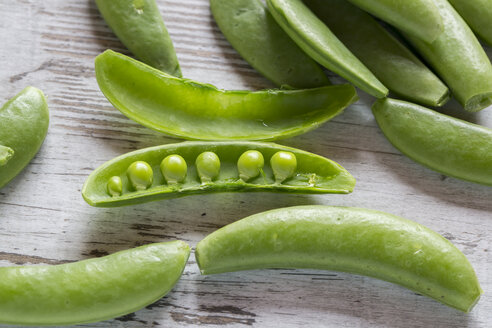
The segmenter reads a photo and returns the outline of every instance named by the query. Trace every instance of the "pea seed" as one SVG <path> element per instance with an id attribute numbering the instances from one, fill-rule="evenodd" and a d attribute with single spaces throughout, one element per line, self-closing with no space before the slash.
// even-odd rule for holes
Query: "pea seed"
<path id="1" fill-rule="evenodd" d="M 247 181 L 258 176 L 260 173 L 264 165 L 264 158 L 261 152 L 254 150 L 250 150 L 243 153 L 240 157 L 237 163 L 240 178 L 244 181 Z"/>
<path id="2" fill-rule="evenodd" d="M 110 196 L 115 197 L 122 195 L 122 181 L 120 177 L 118 176 L 114 176 L 110 178 L 107 184 L 107 190 Z"/>
<path id="3" fill-rule="evenodd" d="M 197 158 L 195 162 L 198 174 L 203 184 L 208 183 L 215 179 L 219 175 L 220 171 L 220 159 L 215 153 L 211 152 L 202 152 Z"/>
<path id="4" fill-rule="evenodd" d="M 127 170 L 128 177 L 134 189 L 138 191 L 148 189 L 151 185 L 153 181 L 153 173 L 152 169 L 149 164 L 143 161 L 136 161 L 129 166 Z"/>
<path id="5" fill-rule="evenodd" d="M 273 155 L 270 161 L 271 166 L 275 177 L 276 183 L 281 183 L 287 179 L 293 176 L 297 168 L 297 163 L 296 156 L 290 152 L 280 151 Z"/>
<path id="6" fill-rule="evenodd" d="M 163 159 L 160 165 L 160 168 L 163 175 L 168 184 L 172 185 L 177 184 L 181 182 L 186 178 L 187 172 L 187 166 L 186 162 L 182 156 L 174 154 L 176 155 L 170 155 Z"/>

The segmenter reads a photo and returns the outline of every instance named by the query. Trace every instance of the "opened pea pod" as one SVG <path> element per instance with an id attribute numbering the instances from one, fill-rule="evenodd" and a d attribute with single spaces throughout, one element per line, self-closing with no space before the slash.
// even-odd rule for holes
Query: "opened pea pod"
<path id="1" fill-rule="evenodd" d="M 271 143 L 249 142 L 184 142 L 176 144 L 170 144 L 138 150 L 118 157 L 104 164 L 93 172 L 86 181 L 82 190 L 83 197 L 90 205 L 100 207 L 112 207 L 128 205 L 195 194 L 218 192 L 247 191 L 263 191 L 301 193 L 351 193 L 355 184 L 355 179 L 340 165 L 326 158 L 304 151 Z"/>

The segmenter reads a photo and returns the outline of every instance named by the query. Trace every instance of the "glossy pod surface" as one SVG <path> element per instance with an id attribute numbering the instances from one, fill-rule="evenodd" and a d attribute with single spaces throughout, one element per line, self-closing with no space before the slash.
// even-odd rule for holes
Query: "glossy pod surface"
<path id="1" fill-rule="evenodd" d="M 306 268 L 342 271 L 365 275 L 396 283 L 465 312 L 469 311 L 478 300 L 482 292 L 473 269 L 467 259 L 456 247 L 443 237 L 427 228 L 409 220 L 381 212 L 364 209 L 322 206 L 301 206 L 274 210 L 254 215 L 228 225 L 211 234 L 197 244 L 195 254 L 202 274 L 210 274 L 266 268 Z"/>
<path id="2" fill-rule="evenodd" d="M 145 63 L 174 76 L 181 77 L 182 75 L 179 64 L 172 41 L 169 35 L 155 0 L 95 0 L 98 8 L 106 22 L 121 41 L 135 56 Z"/>
<path id="3" fill-rule="evenodd" d="M 349 85 L 340 85 L 304 90 L 267 90 L 255 92 L 243 91 L 226 91 L 218 89 L 213 86 L 171 76 L 128 57 L 111 51 L 107 51 L 96 58 L 96 77 L 102 91 L 108 100 L 126 116 L 143 125 L 163 133 L 188 139 L 205 140 L 229 140 L 233 139 L 262 140 L 273 140 L 297 135 L 313 129 L 342 112 L 348 106 L 358 99 L 355 89 Z"/>
<path id="4" fill-rule="evenodd" d="M 304 2 L 328 27 L 363 64 L 367 66 L 382 83 L 392 92 L 406 99 L 430 106 L 441 106 L 449 100 L 449 91 L 445 84 L 409 50 L 368 14 L 345 0 L 305 0 Z"/>
<path id="5" fill-rule="evenodd" d="M 344 78 L 366 92 L 378 98 L 384 97 L 388 94 L 388 90 L 373 74 L 368 68 L 364 66 L 330 30 L 330 29 L 311 12 L 301 0 L 267 0 L 267 4 L 270 11 L 277 22 L 292 39 L 309 55 L 320 64 Z"/>
<path id="6" fill-rule="evenodd" d="M 0 323 L 23 325 L 66 325 L 88 323 L 110 319 L 136 311 L 156 301 L 169 292 L 179 279 L 189 256 L 189 246 L 181 241 L 151 244 L 133 249 L 122 251 L 108 256 L 67 264 L 51 266 L 35 266 L 1 267 L 0 272 Z"/>
<path id="7" fill-rule="evenodd" d="M 27 87 L 4 105 L 0 110 L 0 189 L 4 186 L 18 174 L 22 171 L 25 166 L 29 163 L 36 154 L 41 146 L 46 136 L 49 124 L 49 115 L 48 106 L 44 94 L 38 89 L 31 87 Z"/>
<path id="8" fill-rule="evenodd" d="M 225 37 L 246 61 L 258 71 L 278 86 L 287 86 L 298 89 L 319 87 L 331 84 L 320 66 L 302 51 L 278 25 L 264 5 L 260 0 L 210 0 L 210 5 L 214 18 Z"/>
<path id="9" fill-rule="evenodd" d="M 492 46 L 492 0 L 449 0 L 449 1 L 467 23 L 481 39 L 485 41 L 490 46 Z"/>
<path id="10" fill-rule="evenodd" d="M 350 193 L 354 188 L 355 180 L 344 168 L 329 159 L 300 150 L 271 143 L 245 142 L 182 142 L 143 149 L 125 154 L 104 164 L 93 172 L 86 181 L 82 190 L 83 197 L 91 206 L 110 207 L 128 205 L 162 199 L 179 197 L 194 194 L 214 192 L 241 191 L 265 191 L 303 193 Z M 177 184 L 168 184 L 165 180 L 160 169 L 161 161 L 170 155 L 179 155 L 187 162 L 187 173 L 183 181 Z M 127 168 L 137 161 L 144 161 L 149 164 L 153 171 L 152 184 L 148 189 L 136 191 L 128 181 Z M 246 182 L 240 178 L 241 173 L 238 168 L 238 162 L 242 155 L 250 150 L 255 150 L 261 153 L 264 159 L 264 164 L 259 175 L 249 176 Z M 271 158 L 279 152 L 289 153 L 295 157 L 295 171 L 291 176 L 285 176 L 283 171 L 273 170 L 270 164 Z M 201 155 L 209 152 L 215 154 L 220 162 L 217 176 L 214 169 L 208 171 L 209 173 L 197 172 L 196 161 Z M 106 186 L 113 176 L 121 177 L 123 187 L 122 194 L 115 196 L 111 196 Z M 289 163 L 285 164 L 279 163 L 280 167 L 289 170 Z M 282 176 L 282 181 L 278 182 L 279 178 L 279 172 Z M 206 179 L 201 178 L 205 173 Z"/>
<path id="11" fill-rule="evenodd" d="M 403 153 L 412 159 L 434 170 L 449 176 L 478 183 L 492 186 L 492 130 L 484 127 L 451 117 L 411 103 L 390 99 L 384 99 L 376 102 L 373 106 L 372 110 L 381 129 L 390 142 Z"/>
<path id="12" fill-rule="evenodd" d="M 443 19 L 444 31 L 433 43 L 429 44 L 411 36 L 406 36 L 449 87 L 453 95 L 466 110 L 475 112 L 487 107 L 492 104 L 492 65 L 484 50 L 470 28 L 448 2 L 447 0 L 434 0 Z"/>

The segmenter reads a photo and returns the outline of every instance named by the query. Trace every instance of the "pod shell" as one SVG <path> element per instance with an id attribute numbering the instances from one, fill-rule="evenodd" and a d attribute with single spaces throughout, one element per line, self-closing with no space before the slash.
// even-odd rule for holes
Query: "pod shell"
<path id="1" fill-rule="evenodd" d="M 167 30 L 155 0 L 96 0 L 97 7 L 108 25 L 127 48 L 138 58 L 145 63 L 169 74 L 180 77 L 182 76 L 179 64 L 172 41 Z"/>
<path id="2" fill-rule="evenodd" d="M 127 117 L 145 126 L 169 135 L 196 140 L 273 140 L 297 135 L 316 128 L 340 113 L 348 106 L 358 99 L 355 89 L 349 85 L 337 85 L 305 90 L 267 90 L 255 92 L 245 91 L 226 91 L 218 89 L 211 85 L 174 77 L 126 56 L 108 50 L 96 58 L 96 76 L 101 90 L 109 101 Z"/>
<path id="3" fill-rule="evenodd" d="M 0 110 L 0 145 L 11 148 L 13 153 L 8 154 L 8 161 L 4 165 L 0 166 L 0 189 L 4 186 L 22 171 L 27 164 L 29 163 L 39 150 L 47 134 L 49 123 L 49 115 L 48 106 L 44 95 L 41 90 L 33 87 L 27 87 L 13 98 L 8 101 Z"/>
<path id="4" fill-rule="evenodd" d="M 258 192 L 264 191 L 298 193 L 351 193 L 355 185 L 355 179 L 340 165 L 326 158 L 294 148 L 287 147 L 272 143 L 242 142 L 185 142 L 142 149 L 122 155 L 107 162 L 92 172 L 86 181 L 82 189 L 82 194 L 87 203 L 93 206 L 102 207 L 111 207 L 135 204 L 156 200 L 173 198 L 202 193 L 243 191 Z M 239 178 L 237 163 L 240 156 L 247 150 L 259 150 L 265 158 L 265 163 L 269 163 L 272 156 L 279 151 L 285 151 L 293 153 L 297 159 L 297 168 L 296 175 L 280 184 L 275 183 L 275 178 L 270 165 L 265 165 L 262 174 L 245 182 Z M 183 183 L 175 185 L 167 185 L 159 167 L 161 160 L 171 154 L 177 154 L 183 157 L 188 165 L 188 172 Z M 135 192 L 129 185 L 128 179 L 125 173 L 128 166 L 135 161 L 145 161 L 152 167 L 154 172 L 153 185 L 144 191 Z M 221 164 L 219 176 L 212 183 L 202 184 L 196 170 L 195 161 L 198 155 L 207 151 L 213 152 L 219 156 Z M 120 176 L 123 182 L 123 194 L 118 197 L 111 197 L 106 190 L 107 183 L 112 176 Z"/>
<path id="5" fill-rule="evenodd" d="M 484 127 L 451 117 L 412 103 L 391 99 L 384 99 L 376 102 L 372 108 L 376 120 L 386 137 L 396 148 L 409 157 L 419 163 L 446 175 L 473 182 L 492 186 L 492 130 Z"/>
<path id="6" fill-rule="evenodd" d="M 245 60 L 259 72 L 278 86 L 295 88 L 299 89 L 319 87 L 331 84 L 322 68 L 318 64 L 302 51 L 278 25 L 264 5 L 260 0 L 211 0 L 210 5 L 213 16 L 222 32 L 231 44 Z"/>
<path id="7" fill-rule="evenodd" d="M 456 247 L 443 237 L 427 228 L 409 220 L 381 212 L 364 209 L 322 206 L 301 206 L 274 210 L 254 215 L 228 225 L 214 232 L 198 243 L 196 247 L 196 258 L 202 274 L 211 274 L 235 271 L 268 268 L 304 268 L 334 270 L 370 276 L 398 284 L 463 311 L 468 312 L 478 300 L 482 292 L 473 268 L 463 254 Z"/>
<path id="8" fill-rule="evenodd" d="M 492 46 L 492 0 L 449 0 L 449 1 L 461 16 L 479 37 L 483 40 L 490 46 Z"/>

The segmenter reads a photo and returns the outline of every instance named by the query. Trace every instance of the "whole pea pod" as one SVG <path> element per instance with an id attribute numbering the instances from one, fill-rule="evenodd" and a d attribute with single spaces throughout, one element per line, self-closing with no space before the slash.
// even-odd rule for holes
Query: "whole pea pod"
<path id="1" fill-rule="evenodd" d="M 452 94 L 464 108 L 465 110 L 475 112 L 487 107 L 492 104 L 492 65 L 484 50 L 472 31 L 447 0 L 434 0 L 443 19 L 444 31 L 433 43 L 429 44 L 409 35 L 405 35 L 417 49 L 425 60 L 430 64 L 451 90 Z"/>
<path id="2" fill-rule="evenodd" d="M 246 61 L 258 71 L 278 86 L 302 89 L 318 87 L 331 84 L 320 66 L 302 51 L 278 25 L 266 8 L 261 0 L 210 0 L 210 5 L 214 18 L 225 37 Z"/>
<path id="3" fill-rule="evenodd" d="M 273 210 L 251 216 L 228 225 L 214 232 L 198 243 L 196 247 L 196 258 L 202 274 L 212 274 L 245 270 L 272 268 L 307 268 L 340 271 L 365 275 L 398 284 L 450 306 L 465 312 L 469 312 L 479 299 L 482 292 L 474 270 L 463 253 L 447 240 L 435 232 L 414 222 L 389 214 L 377 211 L 356 208 L 321 206 L 300 206 Z"/>
<path id="4" fill-rule="evenodd" d="M 297 135 L 316 128 L 340 113 L 348 106 L 358 99 L 355 89 L 349 85 L 336 85 L 313 89 L 297 90 L 267 90 L 255 92 L 243 91 L 226 91 L 218 89 L 211 85 L 174 77 L 126 56 L 108 50 L 96 58 L 95 66 L 97 80 L 101 90 L 109 101 L 126 116 L 145 126 L 166 134 L 188 139 L 209 140 L 273 140 Z"/>
<path id="5" fill-rule="evenodd" d="M 41 146 L 46 136 L 49 124 L 49 115 L 48 106 L 44 94 L 40 90 L 33 87 L 27 87 L 4 105 L 0 110 L 0 189 L 4 186 L 23 170 L 36 154 Z"/>
<path id="6" fill-rule="evenodd" d="M 448 0 L 478 36 L 490 46 L 492 46 L 492 0 Z"/>
<path id="7" fill-rule="evenodd" d="M 300 150 L 271 143 L 247 142 L 182 142 L 143 149 L 128 153 L 109 161 L 98 168 L 88 177 L 82 189 L 83 198 L 92 206 L 105 207 L 120 206 L 203 193 L 242 191 L 263 191 L 301 193 L 350 193 L 354 188 L 355 180 L 343 167 L 326 158 Z"/>
<path id="8" fill-rule="evenodd" d="M 172 242 L 152 244 L 116 253 L 108 256 L 66 264 L 51 266 L 24 266 L 0 268 L 0 323 L 20 325 L 69 325 L 96 322 L 121 316 L 138 310 L 156 301 L 169 292 L 179 279 L 187 261 L 190 251 L 189 246 L 180 240 Z"/>
<path id="9" fill-rule="evenodd" d="M 363 64 L 367 66 L 382 83 L 392 92 L 406 99 L 430 106 L 441 106 L 449 100 L 449 90 L 444 83 L 409 50 L 367 13 L 354 6 L 345 0 L 305 0 L 304 2 L 328 27 Z"/>
<path id="10" fill-rule="evenodd" d="M 138 58 L 147 64 L 174 76 L 181 77 L 182 75 L 179 64 L 172 41 L 167 30 L 155 0 L 96 0 L 97 7 L 105 20 L 112 30 L 127 48 Z"/>
<path id="11" fill-rule="evenodd" d="M 373 106 L 372 110 L 379 126 L 390 142 L 403 153 L 417 162 L 446 175 L 469 181 L 492 186 L 492 130 L 487 128 L 445 115 L 412 103 L 391 99 L 378 100 Z"/>
<path id="12" fill-rule="evenodd" d="M 353 55 L 350 51 L 330 30 L 322 21 L 317 18 L 301 0 L 267 0 L 267 4 L 270 11 L 277 22 L 284 30 L 309 56 L 328 69 L 346 79 L 364 91 L 378 98 L 383 98 L 388 94 L 388 90 L 360 60 Z"/>

